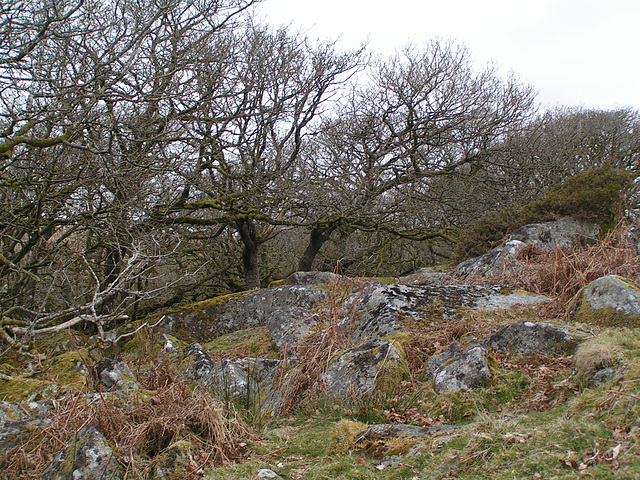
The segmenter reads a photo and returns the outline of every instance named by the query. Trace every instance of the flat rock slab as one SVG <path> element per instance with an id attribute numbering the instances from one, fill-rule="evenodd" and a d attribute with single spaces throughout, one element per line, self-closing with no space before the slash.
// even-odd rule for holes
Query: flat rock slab
<path id="1" fill-rule="evenodd" d="M 219 297 L 183 307 L 177 311 L 165 313 L 162 327 L 165 334 L 175 336 L 183 341 L 206 343 L 220 336 L 249 328 L 265 326 L 276 310 L 280 318 L 286 318 L 289 310 L 295 318 L 304 317 L 302 310 L 311 316 L 314 308 L 325 299 L 326 292 L 312 286 L 290 285 L 269 288 Z"/>
<path id="2" fill-rule="evenodd" d="M 488 286 L 484 285 L 423 285 L 419 286 L 399 285 L 369 287 L 365 292 L 356 294 L 350 301 L 356 303 L 356 315 L 357 325 L 353 332 L 354 337 L 361 340 L 381 338 L 399 330 L 402 320 L 407 317 L 420 318 L 435 316 L 446 318 L 455 318 L 460 311 L 469 309 L 484 310 L 508 309 L 520 305 L 530 306 L 548 302 L 548 297 L 534 295 L 503 285 Z"/>
<path id="3" fill-rule="evenodd" d="M 567 325 L 556 325 L 546 322 L 534 322 L 522 321 L 511 324 L 488 338 L 484 344 L 495 351 L 525 354 L 536 352 L 541 352 L 547 354 L 570 355 L 575 352 L 579 344 L 591 336 L 591 334 Z"/>
<path id="4" fill-rule="evenodd" d="M 413 425 L 401 424 L 375 424 L 370 426 L 356 437 L 356 442 L 383 440 L 394 438 L 404 438 L 429 439 L 443 435 L 451 435 L 461 428 L 460 427 L 447 425 L 443 425 L 430 427 L 422 427 Z"/>

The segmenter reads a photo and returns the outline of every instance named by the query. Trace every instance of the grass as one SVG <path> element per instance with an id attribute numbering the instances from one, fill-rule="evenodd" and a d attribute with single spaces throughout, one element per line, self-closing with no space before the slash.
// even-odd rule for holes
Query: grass
<path id="1" fill-rule="evenodd" d="M 453 342 L 472 336 L 481 339 L 514 322 L 545 320 L 549 313 L 531 308 L 492 312 L 466 311 L 453 321 L 427 313 L 420 319 L 407 319 L 395 342 L 402 347 L 412 375 L 391 391 L 337 402 L 321 388 L 312 389 L 333 353 L 351 346 L 347 333 L 338 322 L 340 301 L 318 309 L 327 333 L 310 336 L 295 352 L 301 361 L 285 393 L 280 416 L 255 418 L 255 405 L 230 405 L 194 389 L 183 381 L 171 356 L 163 357 L 152 367 L 144 356 L 129 357 L 144 390 L 124 409 L 107 395 L 98 401 L 85 401 L 85 390 L 61 400 L 50 427 L 34 427 L 28 439 L 8 452 L 0 452 L 0 478 L 37 478 L 48 462 L 87 421 L 93 422 L 115 448 L 122 460 L 129 456 L 127 479 L 149 478 L 158 460 L 174 444 L 188 445 L 195 470 L 176 472 L 179 478 L 242 480 L 255 477 L 258 470 L 269 467 L 287 480 L 348 480 L 513 479 L 640 478 L 640 329 L 589 327 L 594 334 L 573 356 L 494 354 L 493 381 L 488 387 L 467 392 L 436 393 L 423 372 L 428 359 Z M 577 267 L 599 272 L 603 263 L 595 264 L 600 251 L 615 267 L 637 272 L 637 261 L 627 255 L 623 241 L 612 237 L 595 247 L 602 249 L 565 252 L 561 259 L 532 254 L 528 260 L 538 271 L 551 272 L 559 267 L 566 275 L 556 275 L 550 284 L 563 302 L 582 281 Z M 403 423 L 428 427 L 451 425 L 460 427 L 445 441 L 384 440 L 356 441 L 356 437 L 368 425 L 377 423 Z M 206 345 L 214 357 L 231 354 L 237 357 L 257 352 L 257 347 L 274 352 L 264 329 L 253 330 L 247 335 L 233 334 Z M 44 364 L 32 375 L 43 381 L 66 373 L 65 362 L 58 363 L 59 371 Z M 614 367 L 618 374 L 597 386 L 589 378 L 601 367 Z M 397 457 L 391 464 L 381 457 L 386 453 L 404 452 L 418 446 L 417 454 Z M 155 352 L 156 339 L 146 338 L 138 342 L 147 354 Z M 344 298 L 352 288 L 335 285 L 333 298 Z M 21 371 L 3 365 L 2 375 L 18 377 Z"/>
<path id="2" fill-rule="evenodd" d="M 252 459 L 241 465 L 217 468 L 205 477 L 212 479 L 233 479 L 250 478 L 261 468 L 271 468 L 286 479 L 378 479 L 508 479 L 519 478 L 572 479 L 578 478 L 627 479 L 640 478 L 640 341 L 640 330 L 607 329 L 585 344 L 583 355 L 599 355 L 590 352 L 594 345 L 602 344 L 624 360 L 625 375 L 599 386 L 588 386 L 576 372 L 576 360 L 572 357 L 552 357 L 541 355 L 502 355 L 498 360 L 494 383 L 487 388 L 465 393 L 445 393 L 436 395 L 424 379 L 406 383 L 395 396 L 380 396 L 337 404 L 321 399 L 267 425 L 260 441 L 251 445 Z M 453 440 L 444 444 L 425 442 L 420 454 L 401 458 L 397 465 L 385 466 L 352 441 L 363 425 L 380 422 L 437 425 L 442 423 L 464 425 Z M 494 328 L 505 323 L 507 313 L 494 313 L 482 315 L 485 329 L 494 321 Z M 478 317 L 467 325 L 477 329 Z M 426 331 L 424 340 L 431 339 L 433 332 Z M 522 312 L 534 317 L 534 311 Z M 414 335 L 414 349 L 418 343 Z"/>

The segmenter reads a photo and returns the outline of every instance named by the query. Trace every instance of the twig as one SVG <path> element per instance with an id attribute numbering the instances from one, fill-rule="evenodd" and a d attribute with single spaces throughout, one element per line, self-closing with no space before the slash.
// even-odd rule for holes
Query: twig
<path id="1" fill-rule="evenodd" d="M 95 323 L 96 321 L 113 320 L 117 321 L 122 320 L 127 320 L 129 315 L 107 316 L 109 315 L 96 317 L 89 315 L 80 315 L 56 326 L 37 329 L 31 329 L 28 327 L 11 327 L 12 332 L 15 334 L 28 334 L 35 335 L 53 333 L 66 329 L 83 321 L 89 321 Z"/>

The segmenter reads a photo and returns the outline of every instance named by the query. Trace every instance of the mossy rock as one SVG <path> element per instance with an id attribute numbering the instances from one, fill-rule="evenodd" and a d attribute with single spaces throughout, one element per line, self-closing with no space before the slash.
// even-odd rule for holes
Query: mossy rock
<path id="1" fill-rule="evenodd" d="M 574 316 L 575 321 L 587 324 L 614 327 L 640 327 L 640 287 L 630 280 L 614 275 L 609 275 L 595 280 L 581 291 L 579 299 L 579 304 Z"/>
<path id="2" fill-rule="evenodd" d="M 267 327 L 257 327 L 238 331 L 224 335 L 202 345 L 207 352 L 214 357 L 219 357 L 224 356 L 225 358 L 234 359 L 245 357 L 279 358 L 279 350 L 269 334 Z"/>
<path id="3" fill-rule="evenodd" d="M 32 378 L 26 375 L 14 377 L 10 379 L 0 379 L 0 400 L 14 402 L 18 403 L 23 402 L 30 402 L 57 398 L 64 393 L 57 383 L 49 381 Z"/>
<path id="4" fill-rule="evenodd" d="M 66 385 L 81 389 L 86 383 L 87 368 L 85 363 L 89 357 L 89 352 L 85 349 L 81 349 L 76 351 L 70 352 L 54 357 L 49 364 L 45 372 L 47 377 L 53 378 L 55 382 L 61 385 Z"/>
<path id="5" fill-rule="evenodd" d="M 403 381 L 409 377 L 409 372 L 402 349 L 388 341 L 381 340 L 367 342 L 341 353 L 336 354 L 331 361 L 327 370 L 323 377 L 331 394 L 337 397 L 357 397 L 377 391 L 386 394 L 392 394 Z"/>

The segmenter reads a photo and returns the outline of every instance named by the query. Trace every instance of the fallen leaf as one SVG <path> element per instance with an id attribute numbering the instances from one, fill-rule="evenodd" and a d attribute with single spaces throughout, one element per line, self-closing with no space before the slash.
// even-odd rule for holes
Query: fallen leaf
<path id="1" fill-rule="evenodd" d="M 619 444 L 614 447 L 610 448 L 605 454 L 605 460 L 608 461 L 612 461 L 617 459 L 620 454 L 622 448 L 622 444 Z"/>

